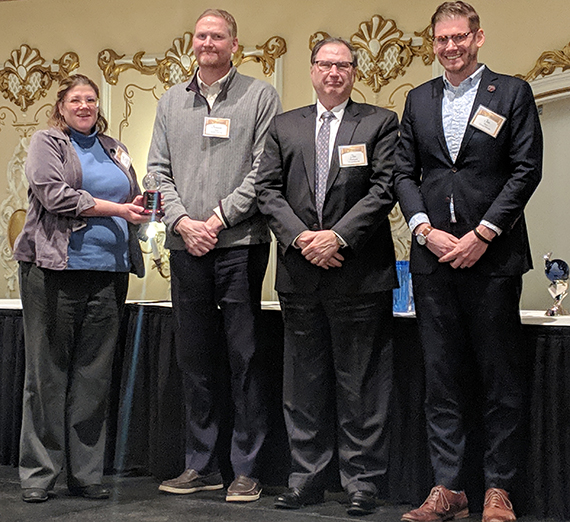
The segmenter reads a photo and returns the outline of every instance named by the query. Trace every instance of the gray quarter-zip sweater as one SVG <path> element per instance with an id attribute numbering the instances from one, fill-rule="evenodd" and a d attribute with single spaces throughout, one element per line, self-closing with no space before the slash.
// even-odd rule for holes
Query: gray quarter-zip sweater
<path id="1" fill-rule="evenodd" d="M 281 109 L 278 93 L 268 83 L 240 74 L 233 67 L 211 109 L 199 91 L 196 77 L 188 84 L 175 85 L 159 100 L 148 161 L 148 172 L 158 172 L 161 176 L 167 234 L 166 246 L 170 249 L 185 250 L 183 239 L 172 229 L 184 215 L 197 220 L 207 220 L 218 205 L 227 227 L 219 233 L 216 249 L 269 242 L 270 236 L 264 217 L 258 211 L 255 197 L 254 182 L 268 127 L 271 120 Z M 229 138 L 204 137 L 204 117 L 224 118 L 230 120 Z"/>

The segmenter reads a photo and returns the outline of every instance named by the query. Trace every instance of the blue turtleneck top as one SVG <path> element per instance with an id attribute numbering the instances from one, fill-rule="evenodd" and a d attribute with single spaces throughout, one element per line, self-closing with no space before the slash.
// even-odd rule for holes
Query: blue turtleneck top
<path id="1" fill-rule="evenodd" d="M 110 217 L 85 217 L 87 226 L 72 232 L 69 243 L 67 268 L 73 270 L 91 270 L 121 272 L 129 272 L 128 243 L 128 231 L 127 222 L 122 218 L 114 216 Z M 82 188 L 95 198 L 121 203 L 126 202 L 130 191 L 130 184 L 128 178 L 106 153 L 97 138 L 97 132 L 88 136 L 71 129 L 71 140 L 80 160 L 82 169 Z"/>

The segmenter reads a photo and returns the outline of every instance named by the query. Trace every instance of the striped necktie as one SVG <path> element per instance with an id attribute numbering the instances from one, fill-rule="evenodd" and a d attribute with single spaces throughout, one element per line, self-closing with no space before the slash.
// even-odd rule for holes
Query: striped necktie
<path id="1" fill-rule="evenodd" d="M 326 111 L 321 116 L 322 124 L 317 135 L 316 150 L 315 195 L 316 193 L 316 207 L 320 225 L 322 225 L 322 214 L 326 192 L 326 188 L 329 171 L 329 151 L 330 129 L 330 122 L 336 116 L 330 111 Z"/>

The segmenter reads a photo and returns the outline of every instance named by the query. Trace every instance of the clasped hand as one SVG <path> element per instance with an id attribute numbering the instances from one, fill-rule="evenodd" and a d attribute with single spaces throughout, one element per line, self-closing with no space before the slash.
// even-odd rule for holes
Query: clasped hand
<path id="1" fill-rule="evenodd" d="M 218 241 L 218 235 L 224 225 L 214 213 L 207 221 L 194 220 L 188 217 L 182 218 L 176 226 L 176 231 L 180 234 L 184 241 L 187 251 L 191 254 L 199 257 L 204 255 L 213 249 Z"/>
<path id="2" fill-rule="evenodd" d="M 438 229 L 434 229 L 428 234 L 427 246 L 429 250 L 437 256 L 440 263 L 449 263 L 452 268 L 470 268 L 478 261 L 487 249 L 487 245 L 476 237 L 473 231 L 469 232 L 462 237 L 458 238 L 444 231 Z"/>
<path id="3" fill-rule="evenodd" d="M 339 252 L 339 245 L 336 234 L 330 230 L 323 230 L 319 231 L 304 231 L 297 239 L 296 244 L 301 250 L 302 255 L 310 262 L 315 265 L 325 269 L 336 267 L 341 267 L 344 258 Z"/>

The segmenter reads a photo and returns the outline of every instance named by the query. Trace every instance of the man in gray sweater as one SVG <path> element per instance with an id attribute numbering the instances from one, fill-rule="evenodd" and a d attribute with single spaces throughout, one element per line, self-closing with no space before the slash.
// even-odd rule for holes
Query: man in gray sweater
<path id="1" fill-rule="evenodd" d="M 268 259 L 270 236 L 264 219 L 258 211 L 253 186 L 269 122 L 282 109 L 276 91 L 265 82 L 239 74 L 231 62 L 231 55 L 238 50 L 237 27 L 233 15 L 221 10 L 207 10 L 198 18 L 193 39 L 193 50 L 200 69 L 189 84 L 173 86 L 159 101 L 148 162 L 148 171 L 160 173 L 167 230 L 166 246 L 171 250 L 172 297 L 177 329 L 177 358 L 183 381 L 186 410 L 186 469 L 179 477 L 163 482 L 158 489 L 171 493 L 183 494 L 223 488 L 216 451 L 225 389 L 230 389 L 235 414 L 231 448 L 231 461 L 235 477 L 227 492 L 227 501 L 255 501 L 261 493 L 255 460 L 264 440 L 267 429 L 258 341 L 261 287 Z M 222 366 L 227 356 L 232 382 L 222 382 Z"/>

